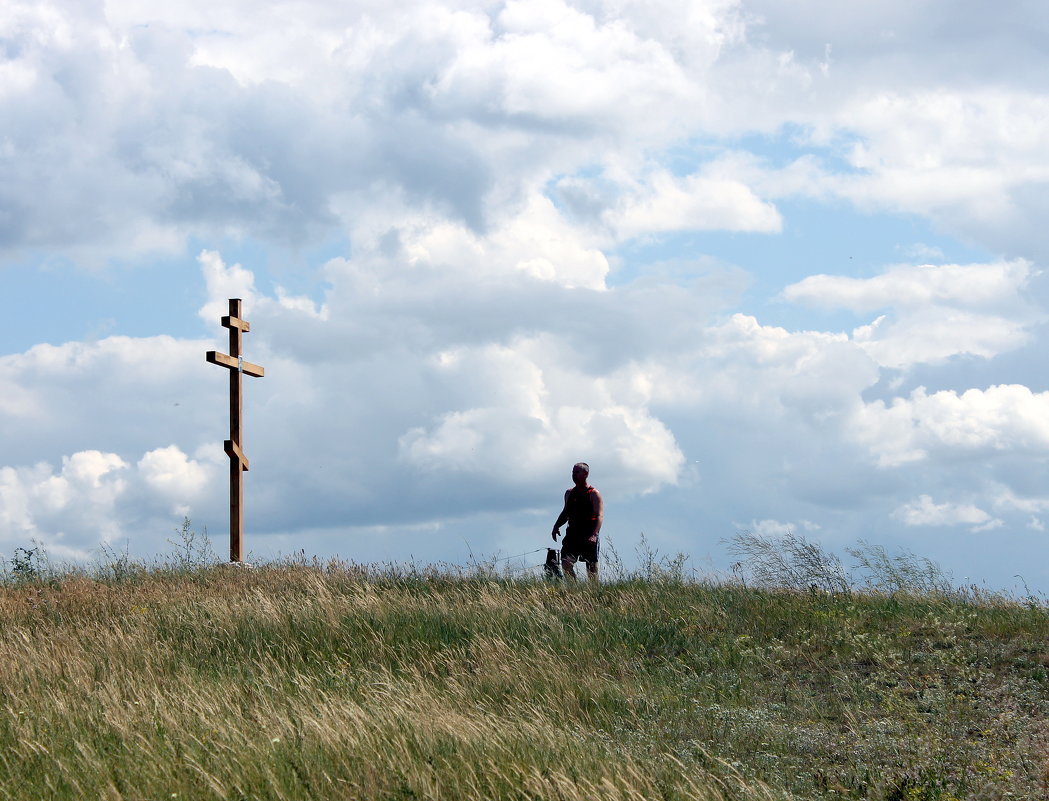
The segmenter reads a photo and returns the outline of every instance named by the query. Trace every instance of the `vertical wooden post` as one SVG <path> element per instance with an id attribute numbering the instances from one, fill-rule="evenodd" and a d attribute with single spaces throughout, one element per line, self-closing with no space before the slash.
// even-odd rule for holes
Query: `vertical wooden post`
<path id="1" fill-rule="evenodd" d="M 242 331 L 238 326 L 229 325 L 229 355 L 238 361 L 238 369 L 230 371 L 230 441 L 238 446 L 241 453 L 244 453 L 242 427 L 242 376 L 239 367 L 242 357 Z M 243 523 L 243 469 L 239 459 L 230 458 L 230 562 L 244 562 Z M 241 299 L 229 299 L 229 319 L 241 319 Z"/>
<path id="2" fill-rule="evenodd" d="M 263 378 L 265 372 L 263 367 L 244 361 L 242 354 L 242 334 L 250 330 L 250 324 L 241 318 L 241 298 L 229 299 L 229 314 L 221 318 L 221 324 L 229 329 L 229 355 L 211 351 L 206 352 L 206 361 L 225 367 L 230 370 L 230 439 L 224 441 L 224 449 L 230 459 L 230 561 L 242 563 L 244 558 L 243 513 L 243 473 L 249 469 L 249 462 L 244 453 L 242 419 L 243 406 L 242 391 L 242 374 Z"/>

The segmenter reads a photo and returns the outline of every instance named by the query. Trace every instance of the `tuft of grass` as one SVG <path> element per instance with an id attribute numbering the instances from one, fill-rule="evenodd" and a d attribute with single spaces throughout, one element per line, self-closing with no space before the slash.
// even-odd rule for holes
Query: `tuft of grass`
<path id="1" fill-rule="evenodd" d="M 507 579 L 490 570 L 376 566 L 302 558 L 242 571 L 218 565 L 131 567 L 50 576 L 48 581 L 10 581 L 0 589 L 0 798 L 211 799 L 862 799 L 924 801 L 1049 797 L 1049 616 L 1044 608 L 1003 599 L 859 590 L 834 594 L 687 581 L 673 559 L 656 562 L 659 570 L 597 585 Z"/>
<path id="2" fill-rule="evenodd" d="M 861 540 L 857 546 L 848 548 L 847 552 L 856 560 L 855 568 L 863 573 L 863 586 L 875 591 L 891 595 L 903 593 L 908 594 L 942 596 L 946 597 L 958 594 L 951 575 L 930 559 L 918 556 L 909 551 L 890 555 L 883 546 L 868 543 Z"/>
<path id="3" fill-rule="evenodd" d="M 840 560 L 817 543 L 810 542 L 789 528 L 782 536 L 771 536 L 745 531 L 738 532 L 729 543 L 729 551 L 741 559 L 734 567 L 736 574 L 747 572 L 752 581 L 760 586 L 797 590 L 807 590 L 846 594 L 850 589 L 850 581 Z"/>

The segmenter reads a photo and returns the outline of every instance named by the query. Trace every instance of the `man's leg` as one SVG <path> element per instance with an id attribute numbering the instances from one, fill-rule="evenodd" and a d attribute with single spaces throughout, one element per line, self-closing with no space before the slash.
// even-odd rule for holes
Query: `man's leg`
<path id="1" fill-rule="evenodd" d="M 574 568 L 579 556 L 572 548 L 566 549 L 562 542 L 561 559 L 562 569 L 565 577 L 573 581 L 577 578 L 575 574 Z"/>
<path id="2" fill-rule="evenodd" d="M 598 582 L 598 562 L 594 560 L 586 562 L 587 574 L 588 581 L 594 582 Z"/>
<path id="3" fill-rule="evenodd" d="M 590 582 L 598 582 L 598 567 L 599 543 L 596 534 L 592 539 L 587 542 L 582 557 L 586 563 L 587 577 Z"/>
<path id="4" fill-rule="evenodd" d="M 561 563 L 563 572 L 565 577 L 573 581 L 578 580 L 574 571 L 575 560 L 568 559 L 563 557 Z"/>

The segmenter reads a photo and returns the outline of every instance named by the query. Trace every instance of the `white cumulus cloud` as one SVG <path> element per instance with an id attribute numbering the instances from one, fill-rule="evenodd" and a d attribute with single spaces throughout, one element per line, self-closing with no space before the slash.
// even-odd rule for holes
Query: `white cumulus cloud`
<path id="1" fill-rule="evenodd" d="M 880 400 L 858 407 L 852 423 L 853 435 L 876 455 L 881 466 L 892 466 L 926 458 L 932 453 L 947 454 L 971 453 L 1020 452 L 1042 455 L 1049 454 L 1049 393 L 1035 393 L 1023 385 L 996 385 L 983 390 L 970 389 L 960 393 L 951 389 L 930 393 L 920 386 L 907 397 L 898 397 L 888 404 Z"/>
<path id="2" fill-rule="evenodd" d="M 1032 327 L 1045 316 L 1029 299 L 1029 285 L 1035 270 L 1027 260 L 1013 260 L 988 264 L 896 265 L 871 278 L 825 275 L 813 275 L 783 289 L 784 299 L 814 307 L 847 309 L 857 313 L 885 310 L 869 324 L 857 327 L 853 332 L 854 340 L 882 366 L 897 368 L 940 361 L 959 354 L 989 358 L 1029 342 Z"/>
<path id="3" fill-rule="evenodd" d="M 923 494 L 913 501 L 900 507 L 893 512 L 893 516 L 909 526 L 937 526 L 970 525 L 973 531 L 988 530 L 1002 526 L 1002 521 L 991 517 L 988 513 L 971 504 L 935 503 L 929 495 Z"/>

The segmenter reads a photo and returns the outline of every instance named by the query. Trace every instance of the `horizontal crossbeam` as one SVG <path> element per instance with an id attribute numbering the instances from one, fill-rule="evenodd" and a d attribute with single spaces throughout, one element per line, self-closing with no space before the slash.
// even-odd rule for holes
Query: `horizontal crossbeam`
<path id="1" fill-rule="evenodd" d="M 238 359 L 216 351 L 206 351 L 206 361 L 215 364 L 235 370 L 239 370 L 247 375 L 255 377 L 264 377 L 266 371 L 262 366 Z"/>
<path id="2" fill-rule="evenodd" d="M 249 471 L 249 462 L 237 443 L 231 440 L 224 440 L 224 449 L 227 455 L 232 459 L 238 461 L 241 465 L 244 471 Z"/>
<path id="3" fill-rule="evenodd" d="M 237 328 L 244 332 L 250 332 L 250 323 L 233 316 L 226 315 L 221 317 L 221 326 L 229 328 Z"/>

